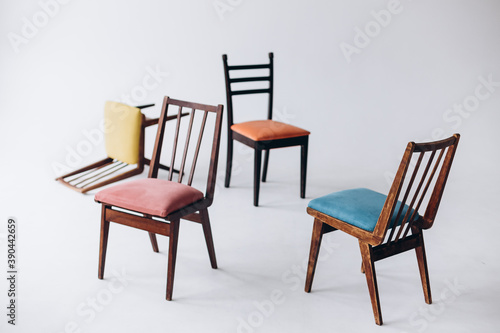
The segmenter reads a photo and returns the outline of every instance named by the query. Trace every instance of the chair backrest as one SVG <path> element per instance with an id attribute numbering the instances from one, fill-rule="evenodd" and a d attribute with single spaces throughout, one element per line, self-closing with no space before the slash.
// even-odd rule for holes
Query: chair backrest
<path id="1" fill-rule="evenodd" d="M 273 90 L 273 54 L 272 51 L 269 55 L 269 64 L 243 65 L 239 65 L 229 66 L 226 53 L 222 56 L 223 60 L 226 86 L 226 93 L 228 121 L 228 126 L 230 127 L 234 124 L 233 113 L 233 104 L 232 97 L 237 95 L 260 94 L 269 94 L 268 105 L 268 112 L 267 119 L 272 120 Z M 232 85 L 233 84 L 249 82 L 265 82 L 269 82 L 269 86 L 266 88 L 252 89 L 245 89 L 233 90 Z M 268 69 L 270 74 L 262 76 L 242 76 L 232 77 L 232 72 L 241 71 L 254 70 L 253 73 L 257 70 Z"/>
<path id="2" fill-rule="evenodd" d="M 105 144 L 106 152 L 109 157 L 127 164 L 133 164 L 142 163 L 141 158 L 142 151 L 141 150 L 141 144 L 143 139 L 141 129 L 143 118 L 140 108 L 134 107 L 121 103 L 108 101 L 105 105 L 104 115 L 105 123 Z"/>
<path id="3" fill-rule="evenodd" d="M 437 213 L 453 160 L 460 137 L 457 133 L 449 138 L 435 142 L 419 143 L 410 142 L 408 144 L 383 208 L 373 234 L 386 243 L 396 242 L 405 238 L 413 226 L 425 229 L 432 227 Z M 401 225 L 389 228 L 391 219 Z M 410 208 L 405 210 L 405 205 Z M 419 211 L 425 214 L 419 215 Z M 390 234 L 386 234 L 390 228 Z M 398 205 L 399 200 L 402 204 Z"/>
<path id="4" fill-rule="evenodd" d="M 172 99 L 165 96 L 161 114 L 158 123 L 158 129 L 149 172 L 148 178 L 157 178 L 167 118 L 169 110 L 177 114 L 176 122 L 172 121 L 168 123 L 175 123 L 175 131 L 173 134 L 173 141 L 172 154 L 170 160 L 170 168 L 167 180 L 181 182 L 185 179 L 184 174 L 188 175 L 187 180 L 187 185 L 191 186 L 192 184 L 200 150 L 202 143 L 208 117 L 214 118 L 214 123 L 213 138 L 211 142 L 211 151 L 209 168 L 207 180 L 206 194 L 205 196 L 211 203 L 214 195 L 219 151 L 223 109 L 223 105 L 213 106 Z M 190 153 L 189 148 L 193 127 L 199 128 L 199 132 L 194 150 Z M 181 129 L 181 124 L 183 108 L 190 109 L 189 120 L 186 128 Z M 175 181 L 173 170 L 176 165 L 176 157 L 181 153 L 179 168 L 179 175 Z M 185 136 L 180 145 L 179 144 L 180 136 Z M 187 174 L 186 166 L 190 164 L 189 174 Z M 200 120 L 195 122 L 195 117 L 200 114 L 202 115 L 196 119 Z"/>

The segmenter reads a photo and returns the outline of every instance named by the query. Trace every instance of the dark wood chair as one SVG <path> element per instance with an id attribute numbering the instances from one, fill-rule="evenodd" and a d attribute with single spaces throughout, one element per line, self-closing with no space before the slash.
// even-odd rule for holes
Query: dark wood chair
<path id="1" fill-rule="evenodd" d="M 141 110 L 155 105 L 153 104 L 145 105 L 134 107 L 115 102 L 106 102 L 105 111 L 106 127 L 113 129 L 105 133 L 105 141 L 107 154 L 106 158 L 59 177 L 55 180 L 68 187 L 81 193 L 85 193 L 92 190 L 142 173 L 144 169 L 144 165 L 150 165 L 151 161 L 144 156 L 145 129 L 158 123 L 159 118 L 149 118 L 142 114 Z M 159 163 L 159 168 L 169 171 L 169 167 Z M 166 121 L 176 119 L 176 115 L 167 119 Z M 183 113 L 182 116 L 187 116 L 189 113 Z"/>
<path id="2" fill-rule="evenodd" d="M 223 54 L 223 60 L 225 76 L 228 122 L 228 139 L 225 187 L 229 187 L 231 175 L 233 152 L 233 140 L 236 140 L 254 149 L 254 205 L 258 207 L 259 197 L 262 150 L 265 151 L 264 163 L 262 173 L 262 182 L 266 182 L 270 149 L 297 146 L 301 146 L 301 157 L 300 194 L 301 198 L 305 198 L 308 142 L 310 132 L 295 126 L 272 120 L 273 114 L 273 53 L 269 53 L 269 63 L 253 65 L 228 65 L 227 55 Z M 251 94 L 269 94 L 267 120 L 260 120 L 244 122 L 235 124 L 233 120 L 233 96 L 246 95 Z M 268 82 L 268 87 L 257 89 L 247 89 L 233 90 L 232 85 L 247 82 Z M 244 76 L 232 77 L 233 71 L 268 70 L 270 74 L 263 76 Z"/>
<path id="3" fill-rule="evenodd" d="M 208 212 L 207 208 L 211 206 L 214 196 L 220 139 L 223 105 L 213 106 L 176 100 L 165 97 L 159 123 L 153 155 L 148 178 L 125 182 L 100 191 L 95 195 L 95 201 L 102 204 L 100 247 L 98 278 L 103 279 L 110 221 L 112 222 L 148 231 L 154 252 L 159 252 L 156 234 L 164 235 L 169 237 L 169 246 L 166 299 L 171 301 L 172 295 L 180 218 L 202 224 L 212 268 L 217 268 L 216 260 Z M 157 179 L 159 164 L 168 113 L 173 107 L 177 107 L 175 131 L 169 133 L 173 138 L 172 155 L 170 159 L 170 166 L 176 165 L 176 157 L 180 157 L 179 172 L 177 179 L 173 179 L 173 171 L 171 167 L 167 179 Z M 208 118 L 213 125 L 213 138 L 207 141 L 211 146 L 210 162 L 208 170 L 205 194 L 192 186 L 194 174 Z M 195 129 L 199 127 L 199 133 L 194 150 L 190 151 L 189 147 L 193 124 Z M 191 109 L 189 123 L 181 127 L 182 108 Z M 184 171 L 190 169 L 186 184 L 182 184 Z M 179 146 L 180 133 L 186 133 Z"/>
<path id="4" fill-rule="evenodd" d="M 426 303 L 431 304 L 432 300 L 423 236 L 423 230 L 432 227 L 440 204 L 460 136 L 456 134 L 451 137 L 440 141 L 417 144 L 413 142 L 408 143 L 397 173 L 387 196 L 377 192 L 362 188 L 337 192 L 312 200 L 307 209 L 308 214 L 314 217 L 314 222 L 305 290 L 310 293 L 323 234 L 333 231 L 338 229 L 358 238 L 362 257 L 362 269 L 366 277 L 376 324 L 383 325 L 374 262 L 410 250 L 415 249 Z M 418 212 L 425 212 L 421 216 Z"/>

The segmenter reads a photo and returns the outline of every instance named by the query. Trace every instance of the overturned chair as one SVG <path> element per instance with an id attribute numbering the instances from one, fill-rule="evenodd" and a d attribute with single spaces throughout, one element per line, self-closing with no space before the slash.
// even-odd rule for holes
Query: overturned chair
<path id="1" fill-rule="evenodd" d="M 104 159 L 59 177 L 56 180 L 69 187 L 81 193 L 85 193 L 92 190 L 142 173 L 144 169 L 145 164 L 149 165 L 151 161 L 144 156 L 145 128 L 157 124 L 160 118 L 148 118 L 140 110 L 153 106 L 154 104 L 145 105 L 134 107 L 121 103 L 108 101 L 105 105 L 104 115 L 105 121 L 105 145 L 107 157 Z M 159 168 L 166 170 L 171 170 L 168 166 L 159 164 Z M 168 121 L 177 118 L 177 115 L 165 119 Z M 182 113 L 181 117 L 188 115 L 190 113 Z"/>

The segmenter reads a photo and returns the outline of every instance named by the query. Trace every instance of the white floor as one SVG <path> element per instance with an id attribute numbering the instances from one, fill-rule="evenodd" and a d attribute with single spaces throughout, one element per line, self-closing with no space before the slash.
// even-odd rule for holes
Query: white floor
<path id="1" fill-rule="evenodd" d="M 9 209 L 19 222 L 19 266 L 17 326 L 7 325 L 4 313 L 0 325 L 0 332 L 256 332 L 461 332 L 498 332 L 500 303 L 498 244 L 498 218 L 493 209 L 478 209 L 478 201 L 487 196 L 474 192 L 474 186 L 451 177 L 436 224 L 425 236 L 434 302 L 430 307 L 424 302 L 414 253 L 407 253 L 376 263 L 384 323 L 381 328 L 375 325 L 364 275 L 360 273 L 360 256 L 357 241 L 344 233 L 329 233 L 324 239 L 312 292 L 304 293 L 305 266 L 311 234 L 312 218 L 305 213 L 309 199 L 334 191 L 363 184 L 376 188 L 386 188 L 383 177 L 355 178 L 353 169 L 337 169 L 329 174 L 314 167 L 310 168 L 306 200 L 299 198 L 298 167 L 281 170 L 271 159 L 268 183 L 261 185 L 261 208 L 252 206 L 251 163 L 233 178 L 231 189 L 223 188 L 221 178 L 210 213 L 219 269 L 211 269 L 200 225 L 189 222 L 181 224 L 173 301 L 165 301 L 166 271 L 168 239 L 160 237 L 160 254 L 152 252 L 147 233 L 118 225 L 111 226 L 105 280 L 97 279 L 100 206 L 93 201 L 93 195 L 78 194 L 49 179 L 43 181 L 44 194 L 21 196 L 23 185 L 12 193 L 15 197 Z M 491 193 L 491 201 L 480 207 L 492 207 L 499 194 Z M 1 291 L 0 304 L 7 304 L 6 292 Z M 3 291 L 7 286 L 4 280 L 0 285 Z"/>

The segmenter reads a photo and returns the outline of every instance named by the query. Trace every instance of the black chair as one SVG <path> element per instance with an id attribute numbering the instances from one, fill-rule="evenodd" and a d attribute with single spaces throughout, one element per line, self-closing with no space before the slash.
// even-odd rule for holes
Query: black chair
<path id="1" fill-rule="evenodd" d="M 266 181 L 268 166 L 270 149 L 297 146 L 301 146 L 301 183 L 300 194 L 301 198 L 305 198 L 308 142 L 310 132 L 295 126 L 272 120 L 273 110 L 273 53 L 269 53 L 269 63 L 267 64 L 229 66 L 227 60 L 227 55 L 223 55 L 226 88 L 228 123 L 228 145 L 226 171 L 225 183 L 225 187 L 229 187 L 230 183 L 233 152 L 233 140 L 236 140 L 254 149 L 254 205 L 258 207 L 259 195 L 262 151 L 265 151 L 264 163 L 262 174 L 262 182 Z M 239 123 L 234 124 L 233 117 L 233 96 L 250 94 L 269 94 L 267 120 L 258 120 Z M 232 85 L 247 82 L 269 82 L 269 87 L 260 89 L 253 89 L 233 90 Z M 235 71 L 250 70 L 262 70 L 269 69 L 269 75 L 261 76 L 231 77 L 230 73 Z"/>

